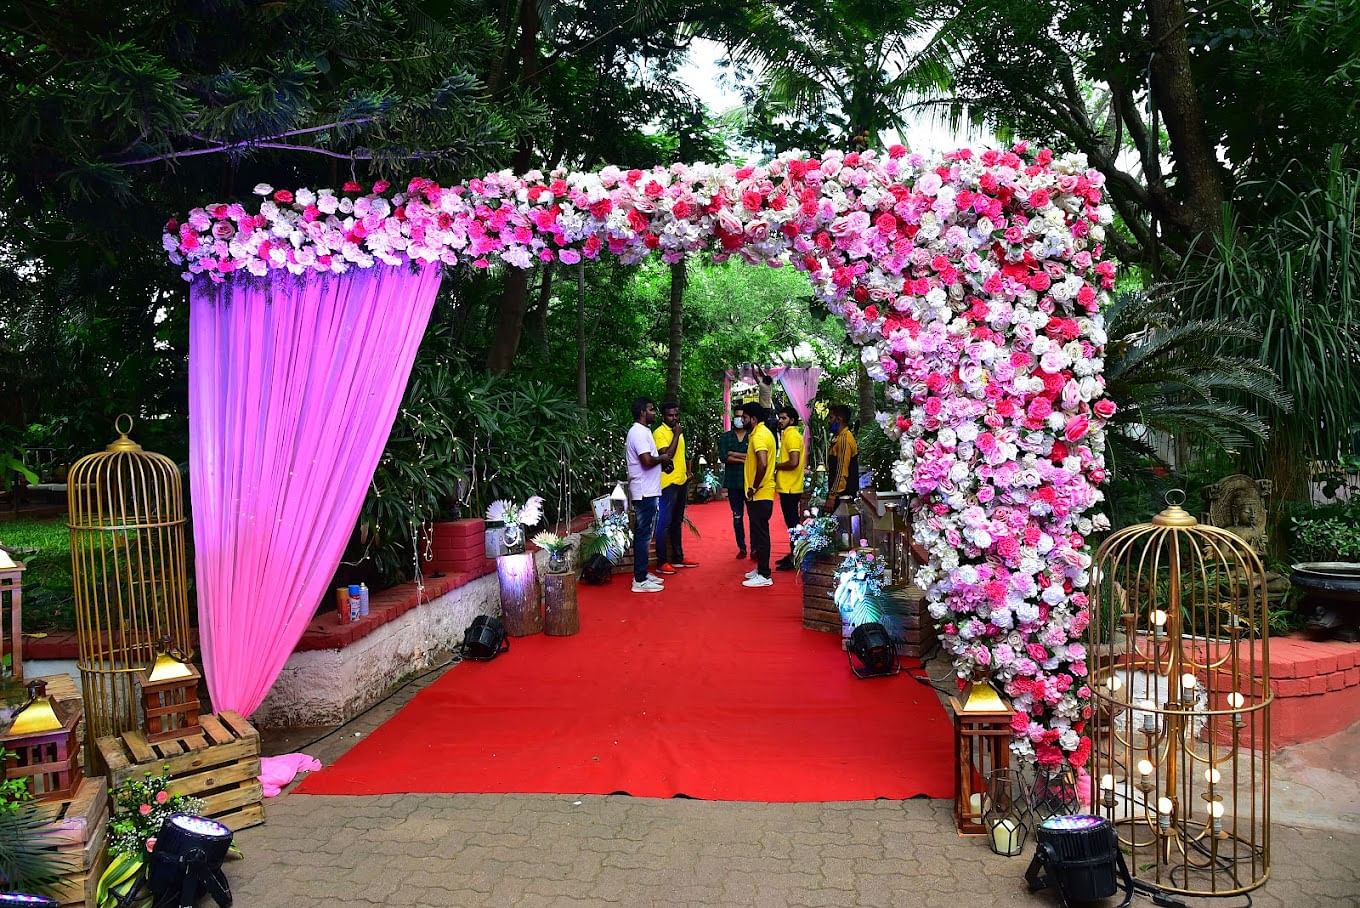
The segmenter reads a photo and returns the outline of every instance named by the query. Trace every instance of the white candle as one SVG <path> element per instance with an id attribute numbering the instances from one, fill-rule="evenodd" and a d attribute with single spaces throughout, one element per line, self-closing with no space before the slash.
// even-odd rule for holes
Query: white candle
<path id="1" fill-rule="evenodd" d="M 1169 828 L 1174 807 L 1173 803 L 1169 798 L 1163 797 L 1157 801 L 1158 819 L 1158 824 L 1160 828 L 1165 829 Z"/>
<path id="2" fill-rule="evenodd" d="M 1233 710 L 1232 719 L 1234 723 L 1240 721 L 1240 715 L 1239 711 L 1246 701 L 1244 697 L 1240 692 L 1234 691 L 1226 697 L 1228 706 Z"/>
<path id="3" fill-rule="evenodd" d="M 1002 855 L 1011 856 L 1020 854 L 1021 848 L 1017 834 L 1018 822 L 1008 818 L 1004 818 L 994 822 L 992 826 L 992 840 L 994 852 Z"/>
<path id="4" fill-rule="evenodd" d="M 984 799 L 982 793 L 975 793 L 970 796 L 969 801 L 969 809 L 972 817 L 980 819 L 984 811 Z"/>

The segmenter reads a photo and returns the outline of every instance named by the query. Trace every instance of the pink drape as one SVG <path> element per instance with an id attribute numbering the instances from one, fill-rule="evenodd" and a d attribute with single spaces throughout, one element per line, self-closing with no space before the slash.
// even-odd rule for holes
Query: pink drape
<path id="1" fill-rule="evenodd" d="M 440 284 L 440 267 L 375 267 L 333 276 L 275 274 L 263 279 L 242 278 L 219 285 L 197 282 L 191 290 L 189 382 L 190 408 L 190 475 L 201 644 L 213 707 L 249 715 L 259 706 L 303 633 L 339 563 L 395 417 Z"/>
<path id="2" fill-rule="evenodd" d="M 798 413 L 803 424 L 807 425 L 811 412 L 811 403 L 817 394 L 821 372 L 820 367 L 789 367 L 779 372 L 778 377 L 785 391 L 790 403 Z"/>

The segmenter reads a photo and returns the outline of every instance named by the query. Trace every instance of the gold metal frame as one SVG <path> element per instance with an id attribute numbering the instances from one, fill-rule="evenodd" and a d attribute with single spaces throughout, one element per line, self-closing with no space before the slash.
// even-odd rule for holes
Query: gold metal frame
<path id="1" fill-rule="evenodd" d="M 1144 523 L 1112 534 L 1097 553 L 1090 591 L 1090 685 L 1093 693 L 1091 789 L 1093 809 L 1115 823 L 1133 875 L 1173 893 L 1206 896 L 1234 896 L 1261 887 L 1269 877 L 1270 725 L 1269 644 L 1265 571 L 1249 544 L 1225 530 L 1202 525 L 1176 504 Z"/>
<path id="2" fill-rule="evenodd" d="M 182 649 L 190 644 L 182 481 L 177 465 L 165 456 L 145 451 L 127 436 L 133 421 L 124 414 L 114 424 L 120 436 L 104 450 L 79 459 L 68 474 L 68 502 L 77 633 L 89 755 L 96 754 L 95 739 L 139 727 L 138 676 L 157 658 L 157 642 L 167 635 Z"/>

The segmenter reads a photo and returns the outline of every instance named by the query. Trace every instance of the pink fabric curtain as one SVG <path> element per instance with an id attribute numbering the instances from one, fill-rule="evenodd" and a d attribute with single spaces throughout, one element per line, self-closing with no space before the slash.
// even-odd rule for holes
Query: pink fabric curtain
<path id="1" fill-rule="evenodd" d="M 441 280 L 440 267 L 375 267 L 333 276 L 275 274 L 265 280 L 241 279 L 218 285 L 197 282 L 190 291 L 190 470 L 201 647 L 214 708 L 251 714 L 261 703 L 308 624 L 338 564 L 393 422 Z"/>
<path id="2" fill-rule="evenodd" d="M 777 377 L 781 383 L 791 404 L 798 413 L 804 425 L 808 423 L 811 411 L 811 403 L 815 398 L 818 390 L 821 371 L 820 367 L 790 367 L 780 371 Z"/>

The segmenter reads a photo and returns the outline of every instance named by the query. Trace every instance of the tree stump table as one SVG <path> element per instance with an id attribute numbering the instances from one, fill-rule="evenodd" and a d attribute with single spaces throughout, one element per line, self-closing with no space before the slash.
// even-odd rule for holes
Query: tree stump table
<path id="1" fill-rule="evenodd" d="M 577 594 L 577 575 L 573 573 L 548 573 L 544 578 L 545 618 L 545 634 L 555 636 L 567 636 L 577 634 L 580 628 Z"/>
<path id="2" fill-rule="evenodd" d="M 534 558 L 533 554 L 525 552 L 497 557 L 497 566 L 503 622 L 507 634 L 511 636 L 525 636 L 544 632 L 544 619 Z"/>

